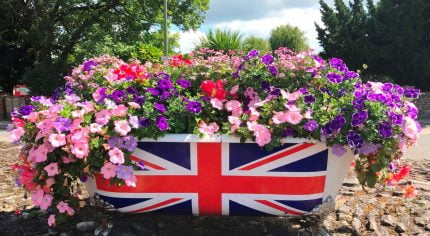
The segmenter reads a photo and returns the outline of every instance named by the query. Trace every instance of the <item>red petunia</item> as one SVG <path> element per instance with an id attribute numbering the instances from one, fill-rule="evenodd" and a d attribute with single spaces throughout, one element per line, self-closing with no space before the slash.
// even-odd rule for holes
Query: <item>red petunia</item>
<path id="1" fill-rule="evenodd" d="M 214 82 L 210 80 L 206 80 L 204 81 L 203 81 L 200 87 L 204 94 L 211 97 L 214 97 L 221 100 L 225 99 L 226 95 L 226 92 L 223 86 L 223 84 L 221 80 Z"/>

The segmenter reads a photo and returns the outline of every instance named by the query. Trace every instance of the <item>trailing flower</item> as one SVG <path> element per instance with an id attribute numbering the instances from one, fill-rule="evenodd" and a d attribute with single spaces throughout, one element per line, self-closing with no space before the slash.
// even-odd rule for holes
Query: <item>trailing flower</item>
<path id="1" fill-rule="evenodd" d="M 111 56 L 94 57 L 73 69 L 71 75 L 66 77 L 67 84 L 50 98 L 35 96 L 31 104 L 13 112 L 13 126 L 10 132 L 14 142 L 23 144 L 19 162 L 13 167 L 19 175 L 18 180 L 32 195 L 33 202 L 43 210 L 50 208 L 52 213 L 48 221 L 49 225 L 59 224 L 85 204 L 78 197 L 72 184 L 97 174 L 117 185 L 136 186 L 136 178 L 132 171 L 144 168 L 144 163 L 136 162 L 131 155 L 136 148 L 138 140 L 144 138 L 157 138 L 170 133 L 192 133 L 202 136 L 226 134 L 240 137 L 241 141 L 252 140 L 262 147 L 269 149 L 282 145 L 285 137 L 301 137 L 325 142 L 340 159 L 350 149 L 357 155 L 355 167 L 361 183 L 373 187 L 376 183 L 392 184 L 409 174 L 409 167 L 402 166 L 399 160 L 407 147 L 416 143 L 421 128 L 417 120 L 418 110 L 413 102 L 419 95 L 419 90 L 387 83 L 361 81 L 357 72 L 350 71 L 341 59 L 335 58 L 326 61 L 310 52 L 294 53 L 287 49 L 281 48 L 273 54 L 260 55 L 256 49 L 245 55 L 229 54 L 203 49 L 186 56 L 178 55 L 163 64 L 141 64 L 135 61 L 127 63 Z M 406 191 L 410 197 L 416 193 L 410 188 Z"/>

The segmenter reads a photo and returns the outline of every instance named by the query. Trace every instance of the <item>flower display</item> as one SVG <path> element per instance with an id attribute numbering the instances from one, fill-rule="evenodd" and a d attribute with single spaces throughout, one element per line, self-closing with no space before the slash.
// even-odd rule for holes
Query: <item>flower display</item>
<path id="1" fill-rule="evenodd" d="M 67 85 L 50 98 L 38 96 L 32 97 L 30 104 L 12 112 L 13 128 L 10 132 L 13 141 L 23 144 L 19 162 L 14 167 L 18 174 L 18 182 L 30 192 L 35 205 L 44 210 L 50 208 L 49 225 L 57 225 L 64 221 L 64 216 L 71 215 L 83 205 L 71 184 L 97 174 L 117 185 L 136 186 L 136 178 L 132 171 L 144 168 L 144 163 L 132 161 L 131 154 L 136 149 L 138 140 L 144 138 L 157 138 L 170 133 L 192 133 L 200 136 L 225 135 L 238 136 L 242 141 L 251 140 L 263 148 L 272 149 L 284 144 L 285 137 L 298 137 L 325 142 L 339 159 L 350 149 L 356 155 L 355 166 L 360 182 L 371 187 L 377 184 L 392 184 L 409 174 L 409 167 L 402 166 L 399 160 L 407 147 L 416 144 L 421 128 L 417 120 L 418 108 L 412 103 L 419 95 L 419 90 L 409 87 L 404 88 L 390 83 L 363 82 L 356 71 L 350 71 L 342 59 L 334 58 L 326 61 L 308 51 L 294 52 L 282 47 L 273 54 L 260 55 L 256 49 L 245 55 L 229 54 L 203 49 L 185 56 L 177 55 L 162 64 L 140 63 L 136 61 L 128 63 L 107 55 L 90 59 L 74 69 L 66 79 Z M 415 194 L 415 190 L 409 187 L 406 191 L 410 197 Z"/>

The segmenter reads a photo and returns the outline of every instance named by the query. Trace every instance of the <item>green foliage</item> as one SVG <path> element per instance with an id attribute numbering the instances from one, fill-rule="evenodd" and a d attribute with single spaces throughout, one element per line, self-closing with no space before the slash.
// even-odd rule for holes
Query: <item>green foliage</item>
<path id="1" fill-rule="evenodd" d="M 250 36 L 245 39 L 244 39 L 242 43 L 241 48 L 244 52 L 247 52 L 253 49 L 256 49 L 260 51 L 260 53 L 264 53 L 270 51 L 268 40 L 255 36 Z"/>
<path id="2" fill-rule="evenodd" d="M 393 0 L 380 0 L 375 7 L 373 0 L 367 0 L 367 7 L 363 7 L 363 0 L 354 0 L 348 6 L 341 0 L 336 0 L 334 8 L 329 7 L 324 1 L 320 1 L 323 26 L 316 25 L 319 41 L 324 50 L 321 55 L 328 58 L 335 56 L 343 58 L 352 69 L 360 69 L 364 62 L 370 66 L 365 72 L 364 76 L 383 81 L 391 80 L 402 85 L 413 85 L 425 90 L 430 90 L 428 79 L 430 75 L 430 38 L 428 32 L 430 32 L 430 2 L 425 0 L 407 0 L 403 1 Z"/>
<path id="3" fill-rule="evenodd" d="M 153 29 L 159 29 L 162 21 L 162 0 L 101 1 L 81 0 L 53 1 L 23 1 L 5 0 L 0 2 L 0 53 L 3 57 L 0 61 L 0 85 L 9 91 L 25 77 L 25 82 L 30 83 L 34 93 L 50 94 L 53 89 L 58 83 L 70 65 L 84 57 L 91 56 L 93 51 L 103 51 L 103 47 L 95 48 L 86 53 L 74 54 L 76 48 L 87 48 L 111 40 L 113 51 L 123 57 L 134 54 L 139 57 L 139 46 L 129 46 L 136 44 L 140 45 L 144 42 L 160 48 L 159 31 Z M 197 29 L 204 20 L 204 14 L 208 9 L 210 0 L 168 0 L 168 7 L 169 23 L 176 25 L 182 30 Z M 151 60 L 158 54 L 152 49 L 147 48 L 141 58 Z"/>
<path id="4" fill-rule="evenodd" d="M 218 29 L 218 28 L 214 30 L 216 31 L 211 30 L 203 37 L 200 39 L 200 43 L 197 46 L 197 48 L 207 48 L 215 50 L 221 50 L 225 51 L 232 50 L 239 50 L 241 46 L 242 40 L 242 34 L 238 31 L 234 31 L 226 29 Z"/>
<path id="5" fill-rule="evenodd" d="M 298 51 L 305 50 L 309 48 L 306 41 L 307 41 L 303 31 L 301 31 L 298 27 L 294 27 L 290 25 L 282 25 L 272 30 L 270 36 L 269 40 L 271 49 L 275 50 L 281 47 L 286 47 L 294 51 Z"/>

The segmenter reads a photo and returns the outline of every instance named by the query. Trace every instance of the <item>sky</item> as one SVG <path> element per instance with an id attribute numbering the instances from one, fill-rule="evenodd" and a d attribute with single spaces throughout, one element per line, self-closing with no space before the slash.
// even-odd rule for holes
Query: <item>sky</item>
<path id="1" fill-rule="evenodd" d="M 182 53 L 191 52 L 199 40 L 208 30 L 218 28 L 234 30 L 238 30 L 245 36 L 253 35 L 268 39 L 272 29 L 280 25 L 287 24 L 299 27 L 304 32 L 310 46 L 317 52 L 323 50 L 319 45 L 315 28 L 315 22 L 322 26 L 318 0 L 210 0 L 210 7 L 206 14 L 206 20 L 197 31 L 179 32 L 180 36 L 180 49 Z M 325 0 L 329 5 L 333 5 L 333 0 Z"/>

